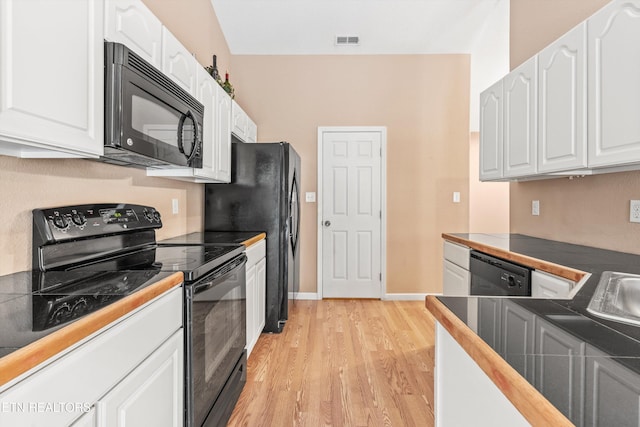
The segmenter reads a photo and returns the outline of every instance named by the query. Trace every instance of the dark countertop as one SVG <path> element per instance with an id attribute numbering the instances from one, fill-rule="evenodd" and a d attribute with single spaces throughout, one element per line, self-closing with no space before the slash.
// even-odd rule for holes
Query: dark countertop
<path id="1" fill-rule="evenodd" d="M 537 238 L 520 234 L 455 234 L 451 235 L 545 261 L 551 262 L 591 273 L 591 276 L 572 300 L 543 300 L 512 298 L 512 300 L 533 312 L 538 310 L 542 313 L 580 315 L 580 329 L 604 331 L 600 334 L 579 332 L 575 322 L 567 322 L 555 320 L 559 316 L 553 316 L 547 320 L 570 332 L 574 331 L 586 340 L 606 353 L 618 356 L 618 352 L 609 348 L 609 344 L 604 343 L 600 345 L 599 337 L 603 338 L 607 334 L 621 335 L 620 339 L 640 343 L 640 327 L 603 319 L 592 315 L 587 311 L 587 307 L 604 271 L 616 271 L 635 274 L 640 274 L 640 255 L 631 254 Z M 640 358 L 640 350 L 634 354 Z"/>
<path id="2" fill-rule="evenodd" d="M 39 292 L 38 288 L 45 273 L 26 271 L 0 277 L 0 385 L 35 366 L 168 290 L 181 284 L 183 280 L 183 273 L 153 271 L 139 272 L 127 272 L 125 276 L 112 281 L 112 286 L 93 287 L 84 285 L 82 289 L 72 286 L 59 291 L 50 290 L 45 293 Z M 102 279 L 109 280 L 111 278 L 102 274 Z"/>
<path id="3" fill-rule="evenodd" d="M 586 309 L 603 271 L 613 271 L 640 274 L 640 255 L 631 254 L 537 238 L 518 234 L 449 234 L 462 239 L 576 269 L 591 273 L 591 276 L 572 300 L 549 300 L 526 298 L 501 298 L 499 300 L 512 302 L 528 311 L 535 318 L 543 319 L 568 333 L 581 342 L 599 350 L 609 358 L 640 375 L 640 327 L 603 319 L 590 314 Z M 478 307 L 479 297 L 437 297 L 453 314 L 475 331 L 478 327 L 478 319 L 473 317 L 474 310 L 469 308 Z M 522 354 L 506 354 L 502 345 L 500 349 L 493 348 L 506 360 L 517 361 L 522 359 Z M 528 357 L 533 359 L 547 356 L 535 345 Z M 578 355 L 574 357 L 585 359 L 586 355 Z M 487 340 L 483 339 L 486 344 L 491 345 Z"/>
<path id="4" fill-rule="evenodd" d="M 250 232 L 222 231 L 210 231 L 208 232 L 196 232 L 159 241 L 160 244 L 245 244 L 247 247 L 249 242 L 253 242 L 256 238 L 265 233 L 260 231 Z"/>

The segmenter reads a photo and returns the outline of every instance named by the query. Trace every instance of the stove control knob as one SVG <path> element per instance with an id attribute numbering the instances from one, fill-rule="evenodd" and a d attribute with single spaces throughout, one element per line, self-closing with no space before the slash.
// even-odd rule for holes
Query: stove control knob
<path id="1" fill-rule="evenodd" d="M 64 216 L 57 214 L 53 217 L 52 221 L 54 226 L 60 229 L 64 229 L 68 227 L 68 222 L 67 220 Z"/>
<path id="2" fill-rule="evenodd" d="M 159 212 L 158 211 L 154 211 L 152 215 L 153 215 L 153 219 L 158 222 L 162 221 L 161 220 L 161 217 Z"/>
<path id="3" fill-rule="evenodd" d="M 80 212 L 78 212 L 73 214 L 71 218 L 73 223 L 78 226 L 82 226 L 86 224 L 87 222 L 86 218 L 84 214 Z"/>
<path id="4" fill-rule="evenodd" d="M 146 209 L 143 212 L 143 214 L 144 218 L 151 222 L 153 221 L 153 217 L 151 212 Z"/>

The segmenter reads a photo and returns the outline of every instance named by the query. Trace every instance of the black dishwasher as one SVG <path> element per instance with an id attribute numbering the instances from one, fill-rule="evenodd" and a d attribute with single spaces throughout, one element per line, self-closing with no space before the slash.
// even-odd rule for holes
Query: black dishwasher
<path id="1" fill-rule="evenodd" d="M 502 259 L 494 257 L 484 253 L 472 250 L 470 254 L 470 271 L 471 275 L 470 294 L 478 296 L 531 296 L 531 268 Z"/>

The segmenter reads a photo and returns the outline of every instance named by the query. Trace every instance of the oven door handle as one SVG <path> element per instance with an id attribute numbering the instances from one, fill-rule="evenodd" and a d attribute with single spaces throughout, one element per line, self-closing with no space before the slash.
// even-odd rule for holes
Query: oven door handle
<path id="1" fill-rule="evenodd" d="M 201 284 L 193 284 L 193 294 L 197 294 L 213 287 L 234 273 L 240 268 L 244 268 L 248 258 L 244 254 L 239 256 L 223 265 L 218 268 L 211 273 L 200 280 Z"/>

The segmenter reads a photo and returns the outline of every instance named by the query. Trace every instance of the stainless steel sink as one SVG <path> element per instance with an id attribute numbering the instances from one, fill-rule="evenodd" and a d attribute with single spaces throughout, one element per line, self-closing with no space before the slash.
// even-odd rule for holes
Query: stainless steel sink
<path id="1" fill-rule="evenodd" d="M 640 275 L 616 272 L 606 271 L 602 275 L 595 292 L 591 299 L 587 310 L 592 314 L 599 317 L 624 323 L 640 326 Z"/>

